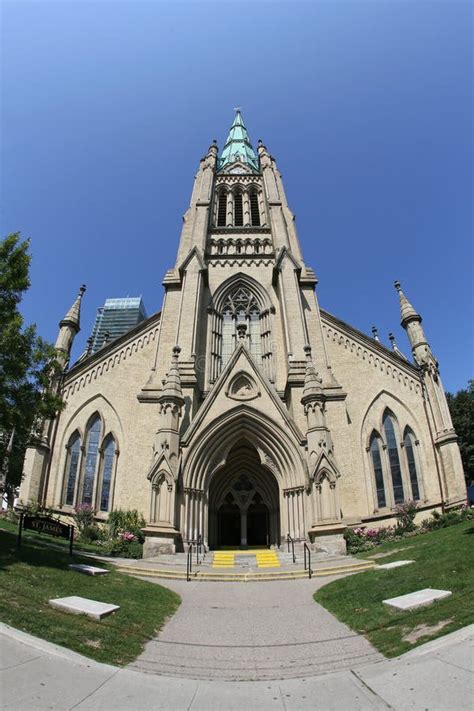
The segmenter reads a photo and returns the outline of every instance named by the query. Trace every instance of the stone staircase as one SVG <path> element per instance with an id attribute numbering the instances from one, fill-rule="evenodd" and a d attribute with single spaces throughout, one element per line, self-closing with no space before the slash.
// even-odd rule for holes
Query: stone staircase
<path id="1" fill-rule="evenodd" d="M 200 581 L 229 582 L 239 582 L 289 580 L 300 579 L 309 577 L 308 571 L 304 569 L 302 551 L 295 551 L 296 562 L 294 564 L 292 554 L 284 550 L 263 550 L 255 551 L 210 551 L 196 565 L 196 555 L 193 556 L 191 578 Z M 174 555 L 162 555 L 131 562 L 120 561 L 116 564 L 119 571 L 134 576 L 182 580 L 187 580 L 186 566 L 187 560 L 187 553 L 178 553 Z M 376 562 L 354 559 L 349 556 L 342 556 L 312 553 L 311 558 L 312 577 L 336 575 L 361 572 L 374 568 Z"/>

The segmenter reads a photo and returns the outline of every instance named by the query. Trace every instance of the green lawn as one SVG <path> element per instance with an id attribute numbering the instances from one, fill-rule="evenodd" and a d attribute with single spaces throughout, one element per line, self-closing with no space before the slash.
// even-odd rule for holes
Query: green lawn
<path id="1" fill-rule="evenodd" d="M 399 560 L 416 560 L 414 564 L 390 570 L 374 570 L 350 576 L 330 583 L 316 592 L 313 598 L 334 614 L 337 618 L 368 638 L 372 644 L 388 657 L 396 656 L 420 644 L 465 626 L 474 622 L 474 525 L 471 520 L 460 524 L 408 539 L 384 544 L 369 553 L 360 554 L 356 557 L 369 559 L 375 553 L 391 552 L 387 556 L 377 560 L 379 564 Z M 382 600 L 416 591 L 427 587 L 452 591 L 452 596 L 427 607 L 408 612 L 397 612 L 383 605 Z M 423 628 L 422 625 L 441 627 L 437 631 Z M 411 633 L 413 641 L 402 639 Z"/>
<path id="2" fill-rule="evenodd" d="M 71 561 L 67 553 L 41 546 L 32 540 L 25 538 L 19 550 L 16 545 L 16 537 L 9 533 L 0 530 L 0 620 L 12 626 L 100 661 L 121 666 L 133 661 L 141 652 L 146 641 L 154 637 L 169 616 L 174 614 L 180 603 L 180 597 L 166 588 L 117 573 L 112 566 L 99 564 L 112 570 L 107 576 L 92 577 L 68 570 L 68 565 Z M 119 605 L 120 610 L 99 622 L 83 616 L 73 615 L 56 610 L 48 605 L 48 599 L 76 595 Z M 91 560 L 73 556 L 73 561 L 91 564 Z"/>

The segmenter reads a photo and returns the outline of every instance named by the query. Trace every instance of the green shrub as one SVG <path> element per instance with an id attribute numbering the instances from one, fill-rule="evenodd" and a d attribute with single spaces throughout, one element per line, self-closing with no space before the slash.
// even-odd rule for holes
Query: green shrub
<path id="1" fill-rule="evenodd" d="M 474 511 L 466 506 L 459 509 L 452 510 L 442 513 L 435 511 L 431 511 L 431 518 L 423 520 L 421 525 L 423 529 L 428 531 L 448 527 L 462 522 L 462 521 L 474 519 Z"/>
<path id="2" fill-rule="evenodd" d="M 135 540 L 125 540 L 121 537 L 116 539 L 111 539 L 104 544 L 104 554 L 114 557 L 134 558 L 135 559 L 142 558 L 143 552 L 143 544 Z"/>
<path id="3" fill-rule="evenodd" d="M 121 534 L 129 532 L 135 536 L 136 540 L 140 543 L 144 543 L 144 535 L 141 529 L 146 525 L 146 523 L 142 515 L 135 509 L 131 510 L 116 510 L 111 512 L 108 517 L 108 521 L 109 535 L 112 540 L 117 539 Z"/>
<path id="4" fill-rule="evenodd" d="M 417 503 L 413 500 L 408 500 L 396 506 L 397 528 L 401 534 L 414 531 L 416 528 L 414 521 L 417 511 Z"/>

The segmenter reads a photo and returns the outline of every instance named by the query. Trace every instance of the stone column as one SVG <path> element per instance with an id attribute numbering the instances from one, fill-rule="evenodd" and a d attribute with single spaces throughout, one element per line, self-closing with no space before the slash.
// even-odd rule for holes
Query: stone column
<path id="1" fill-rule="evenodd" d="M 250 201 L 249 194 L 247 190 L 245 190 L 242 195 L 243 201 L 243 223 L 245 227 L 251 226 L 251 220 Z"/>
<path id="2" fill-rule="evenodd" d="M 227 205 L 226 226 L 231 228 L 234 224 L 234 209 L 233 194 L 230 190 L 227 194 Z"/>
<path id="3" fill-rule="evenodd" d="M 243 547 L 247 547 L 247 511 L 245 510 L 241 510 L 241 544 L 239 544 Z"/>

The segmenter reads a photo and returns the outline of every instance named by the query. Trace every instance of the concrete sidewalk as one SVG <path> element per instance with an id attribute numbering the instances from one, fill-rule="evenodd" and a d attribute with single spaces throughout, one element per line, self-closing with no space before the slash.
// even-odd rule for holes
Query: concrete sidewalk
<path id="1" fill-rule="evenodd" d="M 166 581 L 166 586 L 179 594 L 183 600 L 176 613 L 163 627 L 157 637 L 146 644 L 144 651 L 131 666 L 134 670 L 156 674 L 206 680 L 239 681 L 259 681 L 309 677 L 383 660 L 383 656 L 364 637 L 337 620 L 331 613 L 313 600 L 314 592 L 325 584 L 327 579 L 320 579 L 263 583 L 232 584 L 212 582 L 200 582 Z"/>
<path id="2" fill-rule="evenodd" d="M 5 711 L 78 710 L 127 711 L 132 709 L 178 711 L 185 710 L 208 711 L 212 709 L 281 710 L 311 709 L 318 711 L 368 711 L 374 709 L 402 711 L 466 711 L 473 708 L 474 683 L 473 657 L 474 625 L 426 644 L 400 657 L 314 677 L 281 681 L 238 682 L 208 681 L 153 675 L 96 663 L 82 656 L 0 624 L 0 708 Z"/>

